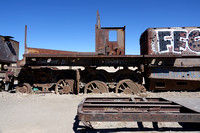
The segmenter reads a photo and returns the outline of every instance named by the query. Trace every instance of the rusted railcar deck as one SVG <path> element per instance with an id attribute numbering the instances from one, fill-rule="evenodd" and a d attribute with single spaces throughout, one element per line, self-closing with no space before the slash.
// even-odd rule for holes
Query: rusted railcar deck
<path id="1" fill-rule="evenodd" d="M 94 97 L 90 98 L 86 98 L 79 104 L 78 109 L 78 119 L 87 127 L 92 128 L 92 126 L 89 122 L 96 121 L 114 121 L 141 122 L 179 122 L 182 126 L 186 123 L 192 123 L 195 125 L 200 124 L 200 112 L 198 112 L 171 101 L 161 98 L 135 98 L 131 97 L 113 98 L 100 97 L 102 98 L 97 97 Z"/>

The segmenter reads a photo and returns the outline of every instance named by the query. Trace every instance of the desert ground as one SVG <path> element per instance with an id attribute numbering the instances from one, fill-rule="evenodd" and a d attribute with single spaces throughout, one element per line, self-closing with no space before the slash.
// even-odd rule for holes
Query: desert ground
<path id="1" fill-rule="evenodd" d="M 0 133 L 71 133 L 76 132 L 80 133 L 89 132 L 111 132 L 130 133 L 135 132 L 148 133 L 167 132 L 174 133 L 172 132 L 185 133 L 196 133 L 200 131 L 190 130 L 183 129 L 179 124 L 175 122 L 170 123 L 158 122 L 159 129 L 157 130 L 153 128 L 152 123 L 148 122 L 143 122 L 144 129 L 139 129 L 136 122 L 92 122 L 92 124 L 95 129 L 85 129 L 82 123 L 79 123 L 76 116 L 77 114 L 77 107 L 80 102 L 86 97 L 110 97 L 134 97 L 134 95 L 117 94 L 113 93 L 105 94 L 90 94 L 68 95 L 44 94 L 26 94 L 16 93 L 0 92 Z M 161 97 L 169 99 L 194 109 L 195 110 L 200 112 L 200 92 L 161 92 L 157 93 L 147 92 L 146 93 L 139 95 L 145 97 Z"/>

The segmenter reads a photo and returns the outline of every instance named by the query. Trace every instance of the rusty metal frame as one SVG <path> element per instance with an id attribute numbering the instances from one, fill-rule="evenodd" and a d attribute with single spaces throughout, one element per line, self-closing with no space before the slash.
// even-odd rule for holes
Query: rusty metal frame
<path id="1" fill-rule="evenodd" d="M 86 98 L 79 104 L 78 109 L 78 119 L 83 122 L 84 125 L 91 128 L 91 124 L 87 124 L 93 121 L 122 121 L 149 122 L 185 122 L 200 123 L 200 113 L 176 103 L 162 98 L 143 98 L 123 97 L 119 98 L 109 97 L 89 97 L 91 98 Z"/>

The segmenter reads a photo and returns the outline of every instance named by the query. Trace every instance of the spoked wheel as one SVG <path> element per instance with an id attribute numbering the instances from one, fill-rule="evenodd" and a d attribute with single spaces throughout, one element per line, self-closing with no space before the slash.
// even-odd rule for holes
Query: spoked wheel
<path id="1" fill-rule="evenodd" d="M 83 92 L 88 93 L 101 93 L 99 94 L 104 93 L 108 93 L 109 91 L 107 86 L 104 82 L 96 80 L 95 80 L 93 81 L 92 81 L 86 84 L 85 87 L 85 91 Z"/>
<path id="2" fill-rule="evenodd" d="M 117 84 L 116 89 L 115 93 L 116 92 L 117 93 L 132 94 L 137 94 L 141 93 L 141 92 L 140 88 L 138 84 L 129 79 L 124 79 L 126 80 L 122 80 Z"/>
<path id="3" fill-rule="evenodd" d="M 58 81 L 55 88 L 55 93 L 58 94 L 66 94 L 73 93 L 74 81 L 75 80 L 66 79 L 62 79 Z"/>
<path id="4" fill-rule="evenodd" d="M 25 93 L 31 94 L 32 92 L 32 88 L 30 84 L 28 83 L 23 83 L 22 85 L 18 86 L 17 85 L 16 92 Z"/>

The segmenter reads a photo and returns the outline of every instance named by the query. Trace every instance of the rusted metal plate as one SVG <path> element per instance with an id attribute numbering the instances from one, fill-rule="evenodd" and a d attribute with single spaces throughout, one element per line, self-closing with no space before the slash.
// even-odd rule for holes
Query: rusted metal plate
<path id="1" fill-rule="evenodd" d="M 200 81 L 200 68 L 192 68 L 194 67 L 190 68 L 190 67 L 185 68 L 181 67 L 181 68 L 176 67 L 170 68 L 172 67 L 154 67 L 156 68 L 151 68 L 149 74 L 150 72 L 150 74 L 149 78 L 166 79 L 172 79 L 183 80 L 187 80 Z"/>
<path id="2" fill-rule="evenodd" d="M 1 50 L 0 55 L 0 63 L 16 63 L 18 61 L 19 47 L 19 42 L 16 41 L 9 38 L 13 38 L 9 36 L 0 36 L 0 52 Z"/>
<path id="3" fill-rule="evenodd" d="M 57 50 L 45 49 L 33 48 L 27 47 L 27 51 L 26 49 L 27 53 L 25 54 L 31 54 L 29 55 L 33 54 L 37 55 L 38 53 L 38 55 L 42 54 L 45 55 L 46 54 L 57 55 L 61 54 L 59 55 L 95 55 L 95 53 L 93 52 L 80 52 L 66 51 Z"/>
<path id="4" fill-rule="evenodd" d="M 132 98 L 128 97 L 124 98 L 108 98 L 110 97 L 104 98 L 95 97 L 91 98 L 86 98 L 79 104 L 78 109 L 78 119 L 87 125 L 87 122 L 98 121 L 126 121 L 147 122 L 191 122 L 200 123 L 200 113 L 190 109 L 171 101 L 161 98 Z M 88 126 L 91 127 L 91 125 Z"/>
<path id="5" fill-rule="evenodd" d="M 125 55 L 125 26 L 123 27 L 101 27 L 100 22 L 100 18 L 98 10 L 97 12 L 97 24 L 95 26 L 95 37 L 96 45 L 95 52 L 100 55 Z M 114 32 L 115 34 L 115 40 L 111 40 L 111 32 Z"/>
<path id="6" fill-rule="evenodd" d="M 198 27 L 171 27 L 167 28 L 150 28 L 145 31 L 141 36 L 140 41 L 141 50 L 141 54 L 146 55 L 153 55 L 170 54 L 174 54 L 193 55 L 199 55 L 200 53 L 200 28 Z"/>

